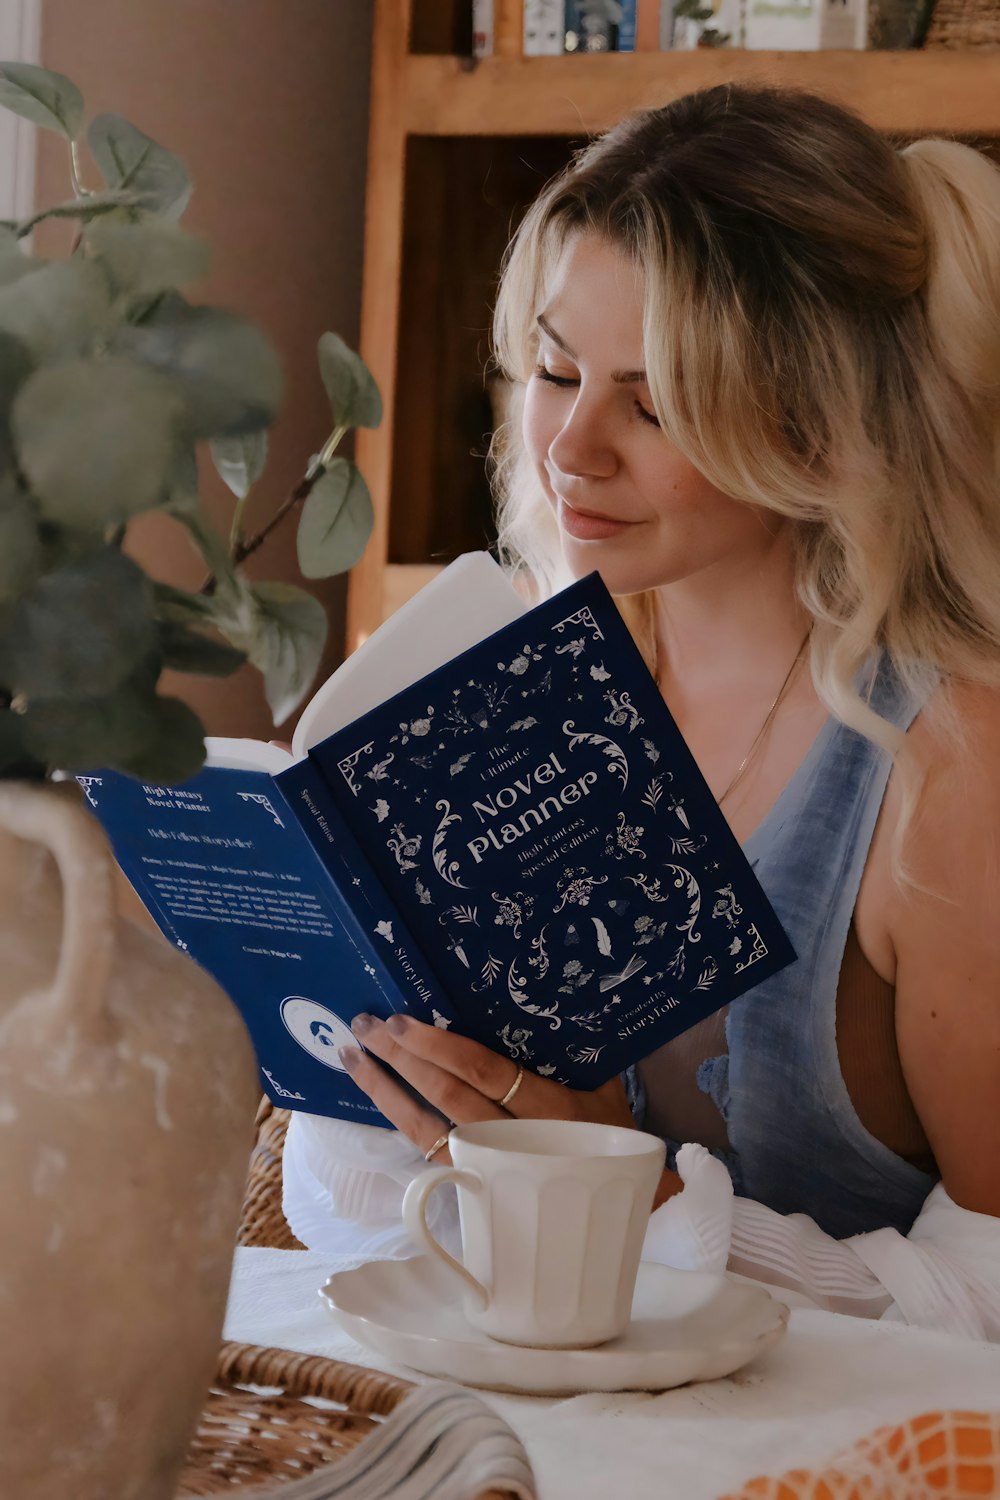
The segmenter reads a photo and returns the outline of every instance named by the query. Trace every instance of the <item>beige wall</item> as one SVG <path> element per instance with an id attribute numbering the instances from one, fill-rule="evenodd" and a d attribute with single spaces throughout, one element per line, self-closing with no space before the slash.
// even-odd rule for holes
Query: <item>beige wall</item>
<path id="1" fill-rule="evenodd" d="M 248 519 L 254 531 L 296 482 L 329 431 L 329 410 L 316 368 L 315 343 L 325 329 L 337 331 L 356 348 L 358 336 L 372 0 L 43 0 L 42 62 L 72 77 L 84 94 L 88 117 L 105 110 L 119 113 L 184 159 L 196 188 L 183 222 L 215 248 L 212 274 L 190 295 L 240 311 L 263 327 L 284 358 L 287 380 L 284 408 L 271 434 L 271 456 L 259 491 L 250 502 Z M 268 737 L 271 725 L 257 674 L 246 669 L 230 680 L 166 677 L 163 686 L 192 702 L 211 733 Z M 204 572 L 177 527 L 159 517 L 147 517 L 134 526 L 131 546 L 148 570 L 181 586 L 196 586 Z M 37 200 L 48 205 L 69 196 L 64 145 L 54 134 L 39 131 Z M 259 577 L 297 581 L 293 524 L 286 524 L 248 566 Z M 344 579 L 307 585 L 326 605 L 332 628 L 323 674 L 340 662 L 343 641 Z M 228 529 L 227 493 L 208 465 L 202 493 Z M 38 237 L 41 254 L 66 247 L 66 229 Z"/>

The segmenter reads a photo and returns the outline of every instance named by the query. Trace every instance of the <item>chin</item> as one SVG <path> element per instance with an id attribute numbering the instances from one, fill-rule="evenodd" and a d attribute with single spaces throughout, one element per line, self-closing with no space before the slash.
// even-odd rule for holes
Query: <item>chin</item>
<path id="1" fill-rule="evenodd" d="M 562 555 L 567 582 L 578 580 L 597 570 L 611 594 L 617 596 L 634 595 L 660 586 L 671 581 L 673 576 L 669 570 L 652 566 L 649 558 L 627 557 L 611 545 L 599 543 L 580 544 L 570 539 L 562 538 Z"/>

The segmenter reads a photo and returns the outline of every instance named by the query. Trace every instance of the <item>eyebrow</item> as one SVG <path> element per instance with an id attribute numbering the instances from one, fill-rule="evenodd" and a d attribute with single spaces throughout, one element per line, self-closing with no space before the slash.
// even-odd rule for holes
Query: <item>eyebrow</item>
<path id="1" fill-rule="evenodd" d="M 548 321 L 545 316 L 540 314 L 536 320 L 538 325 L 548 338 L 554 344 L 571 359 L 576 359 L 576 355 L 559 335 Z M 646 383 L 646 372 L 641 369 L 612 371 L 610 379 L 615 383 L 622 384 Z"/>

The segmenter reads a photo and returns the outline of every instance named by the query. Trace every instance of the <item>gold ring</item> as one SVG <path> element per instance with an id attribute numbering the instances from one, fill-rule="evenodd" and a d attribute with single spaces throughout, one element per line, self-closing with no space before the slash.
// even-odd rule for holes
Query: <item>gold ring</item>
<path id="1" fill-rule="evenodd" d="M 496 1101 L 497 1105 L 502 1108 L 507 1107 L 517 1093 L 521 1085 L 524 1074 L 524 1068 L 518 1064 L 515 1078 L 511 1086 L 502 1098 Z"/>
<path id="2" fill-rule="evenodd" d="M 430 1162 L 435 1155 L 448 1144 L 450 1134 L 446 1133 L 441 1135 L 424 1155 L 424 1160 Z"/>

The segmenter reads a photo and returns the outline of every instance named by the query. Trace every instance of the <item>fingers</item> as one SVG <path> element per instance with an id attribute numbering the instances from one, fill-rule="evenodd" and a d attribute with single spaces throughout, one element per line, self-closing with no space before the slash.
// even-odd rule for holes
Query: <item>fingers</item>
<path id="1" fill-rule="evenodd" d="M 499 1101 L 508 1096 L 518 1076 L 518 1066 L 511 1058 L 499 1054 L 472 1040 L 398 1013 L 384 1023 L 368 1016 L 356 1016 L 352 1027 L 367 1050 L 372 1051 L 413 1084 L 432 1103 L 456 1123 L 514 1115 L 520 1117 L 577 1118 L 577 1094 L 563 1086 L 525 1071 L 516 1092 L 502 1109 Z"/>
<path id="2" fill-rule="evenodd" d="M 449 1120 L 417 1101 L 374 1060 L 359 1049 L 344 1047 L 339 1050 L 338 1056 L 352 1079 L 372 1101 L 386 1118 L 423 1151 L 427 1152 L 449 1128 Z M 434 1164 L 446 1164 L 451 1158 L 444 1149 L 434 1154 Z"/>
<path id="3" fill-rule="evenodd" d="M 445 1066 L 441 1065 L 435 1049 L 431 1056 L 421 1055 L 401 1043 L 398 1029 L 371 1016 L 357 1016 L 353 1023 L 353 1028 L 366 1050 L 381 1059 L 417 1090 L 432 1107 L 454 1123 L 466 1123 L 504 1117 L 504 1112 L 470 1082 Z M 442 1038 L 441 1032 L 435 1028 L 425 1028 Z M 458 1038 L 446 1038 L 451 1043 Z M 379 1102 L 375 1095 L 371 1095 L 375 1102 Z"/>

